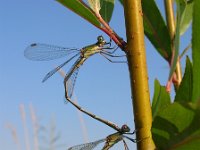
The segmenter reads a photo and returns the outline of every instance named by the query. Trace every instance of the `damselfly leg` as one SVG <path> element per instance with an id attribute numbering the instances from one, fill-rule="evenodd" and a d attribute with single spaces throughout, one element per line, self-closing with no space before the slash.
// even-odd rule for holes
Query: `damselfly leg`
<path id="1" fill-rule="evenodd" d="M 39 43 L 34 43 L 27 47 L 24 52 L 25 57 L 31 60 L 42 61 L 46 61 L 55 59 L 60 58 L 64 56 L 68 57 L 71 56 L 71 57 L 54 69 L 47 73 L 42 82 L 44 82 L 57 72 L 58 70 L 62 68 L 67 64 L 73 59 L 76 57 L 78 57 L 74 64 L 68 72 L 65 79 L 66 84 L 70 78 L 71 74 L 75 77 L 72 77 L 74 82 L 72 83 L 70 88 L 69 88 L 71 92 L 68 92 L 70 97 L 72 96 L 73 91 L 76 79 L 78 72 L 79 67 L 90 57 L 95 54 L 99 53 L 104 57 L 111 62 L 116 63 L 124 63 L 124 61 L 114 61 L 109 58 L 110 57 L 120 57 L 122 56 L 117 56 L 112 54 L 117 50 L 118 47 L 111 47 L 112 40 L 110 38 L 110 42 L 106 42 L 103 37 L 104 36 L 98 36 L 97 38 L 97 42 L 94 44 L 86 46 L 80 49 L 74 48 L 68 48 L 52 45 L 45 44 Z M 71 54 L 75 54 L 72 57 Z"/>

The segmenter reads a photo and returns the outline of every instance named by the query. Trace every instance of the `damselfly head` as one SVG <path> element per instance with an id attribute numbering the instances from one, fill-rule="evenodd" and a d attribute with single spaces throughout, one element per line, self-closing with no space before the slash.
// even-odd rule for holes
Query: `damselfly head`
<path id="1" fill-rule="evenodd" d="M 99 44 L 101 44 L 104 43 L 102 44 L 106 43 L 106 42 L 103 37 L 104 36 L 98 36 L 97 39 L 97 43 Z"/>
<path id="2" fill-rule="evenodd" d="M 130 129 L 126 124 L 122 126 L 121 129 L 122 132 L 130 132 Z"/>

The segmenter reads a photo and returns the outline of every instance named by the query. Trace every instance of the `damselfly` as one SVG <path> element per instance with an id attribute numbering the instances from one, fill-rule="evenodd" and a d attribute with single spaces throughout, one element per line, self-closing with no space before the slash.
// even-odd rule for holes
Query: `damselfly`
<path id="1" fill-rule="evenodd" d="M 106 137 L 106 138 L 92 142 L 79 145 L 74 146 L 69 148 L 68 150 L 91 150 L 93 149 L 98 145 L 103 142 L 105 142 L 104 147 L 103 146 L 102 150 L 107 150 L 109 149 L 117 143 L 121 141 L 121 140 L 123 141 L 125 150 L 129 150 L 129 149 L 124 139 L 125 138 L 135 143 L 137 142 L 136 140 L 129 137 L 124 134 L 134 134 L 135 132 L 130 133 L 130 129 L 127 125 L 123 125 L 120 130 L 120 131 L 117 132 Z"/>
<path id="2" fill-rule="evenodd" d="M 104 36 L 98 36 L 97 38 L 97 42 L 94 44 L 86 46 L 80 49 L 74 48 L 68 48 L 57 46 L 45 44 L 37 43 L 32 44 L 25 49 L 24 53 L 25 57 L 31 60 L 42 61 L 50 60 L 60 58 L 64 56 L 68 56 L 72 54 L 76 54 L 69 59 L 48 73 L 47 74 L 42 81 L 43 82 L 44 82 L 69 62 L 76 57 L 78 57 L 78 58 L 68 72 L 65 77 L 64 82 L 68 84 L 68 80 L 71 80 L 70 85 L 68 85 L 68 96 L 71 97 L 73 93 L 74 87 L 79 69 L 80 66 L 91 56 L 98 53 L 105 57 L 105 58 L 111 62 L 115 62 L 108 58 L 111 57 L 122 57 L 120 56 L 116 56 L 112 54 L 116 51 L 117 47 L 111 47 L 111 39 L 110 42 L 106 42 L 103 37 Z M 114 61 L 118 63 L 125 61 Z"/>
<path id="3" fill-rule="evenodd" d="M 92 113 L 85 110 L 73 101 L 68 97 L 66 91 L 65 93 L 65 97 L 68 102 L 69 102 L 79 110 L 84 113 L 96 120 L 97 120 L 107 125 L 117 131 L 117 132 L 108 136 L 104 139 L 98 140 L 94 142 L 88 143 L 83 144 L 74 146 L 68 149 L 69 150 L 91 150 L 95 148 L 98 145 L 103 142 L 105 142 L 105 144 L 102 150 L 107 150 L 117 143 L 122 140 L 124 144 L 125 150 L 128 150 L 128 147 L 124 139 L 125 138 L 126 138 L 135 143 L 137 140 L 131 138 L 123 134 L 134 134 L 135 132 L 130 133 L 130 129 L 127 125 L 123 125 L 121 128 L 119 127 L 115 124 L 109 121 L 103 119 L 93 114 Z M 67 88 L 65 83 L 65 89 L 67 92 Z"/>

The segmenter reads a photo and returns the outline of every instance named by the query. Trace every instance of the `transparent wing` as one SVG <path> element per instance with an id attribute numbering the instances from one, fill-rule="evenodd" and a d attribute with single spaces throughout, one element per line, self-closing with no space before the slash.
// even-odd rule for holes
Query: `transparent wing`
<path id="1" fill-rule="evenodd" d="M 70 99 L 72 96 L 75 84 L 79 70 L 79 66 L 85 61 L 82 60 L 86 58 L 79 57 L 70 69 L 66 75 L 64 81 L 66 85 L 66 89 L 67 95 Z"/>
<path id="2" fill-rule="evenodd" d="M 105 143 L 103 148 L 101 149 L 103 150 L 107 150 L 114 146 L 114 145 L 123 139 L 122 135 L 120 134 L 122 133 L 117 132 L 113 134 L 112 134 L 108 136 L 107 135 L 106 142 L 107 143 Z"/>
<path id="3" fill-rule="evenodd" d="M 32 44 L 25 49 L 24 54 L 25 57 L 31 60 L 39 61 L 43 61 L 55 59 L 60 58 L 64 56 L 70 55 L 70 54 L 79 52 L 80 50 L 76 48 L 68 48 L 52 45 L 45 44 L 39 43 L 36 43 Z"/>
<path id="4" fill-rule="evenodd" d="M 66 84 L 66 88 L 68 89 L 66 89 L 68 97 L 71 98 L 73 94 L 75 84 L 79 70 L 79 68 L 77 68 L 71 75 L 67 81 Z"/>
<path id="5" fill-rule="evenodd" d="M 107 139 L 103 139 L 93 142 L 83 144 L 74 146 L 69 148 L 68 150 L 90 150 L 94 149 L 97 145 L 105 141 Z"/>
<path id="6" fill-rule="evenodd" d="M 54 74 L 60 69 L 74 58 L 80 54 L 77 54 L 75 55 L 68 60 L 63 63 L 57 67 L 52 70 L 48 73 L 47 74 L 42 81 L 43 82 L 44 82 Z"/>

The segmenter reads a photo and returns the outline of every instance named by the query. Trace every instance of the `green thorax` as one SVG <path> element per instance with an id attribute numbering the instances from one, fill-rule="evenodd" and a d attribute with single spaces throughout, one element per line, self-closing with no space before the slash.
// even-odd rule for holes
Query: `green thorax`
<path id="1" fill-rule="evenodd" d="M 106 42 L 103 37 L 104 36 L 98 36 L 97 38 L 97 42 L 95 44 L 89 45 L 83 48 L 82 47 L 81 54 L 83 58 L 87 58 L 97 53 L 98 53 L 103 49 L 104 45 L 109 44 L 107 43 Z"/>
<path id="2" fill-rule="evenodd" d="M 106 138 L 106 142 L 102 150 L 107 150 L 117 143 L 123 139 L 123 134 L 128 133 L 126 132 L 130 132 L 130 128 L 126 125 L 124 125 L 122 126 L 120 131 L 110 135 Z"/>
<path id="3" fill-rule="evenodd" d="M 94 45 L 85 46 L 87 47 L 82 48 L 81 53 L 82 57 L 87 58 L 95 54 L 100 52 L 102 49 L 103 48 L 98 46 L 100 45 L 92 44 Z"/>
<path id="4" fill-rule="evenodd" d="M 117 143 L 122 140 L 122 133 L 118 132 L 110 135 L 106 138 L 106 142 L 102 150 L 107 150 Z"/>

